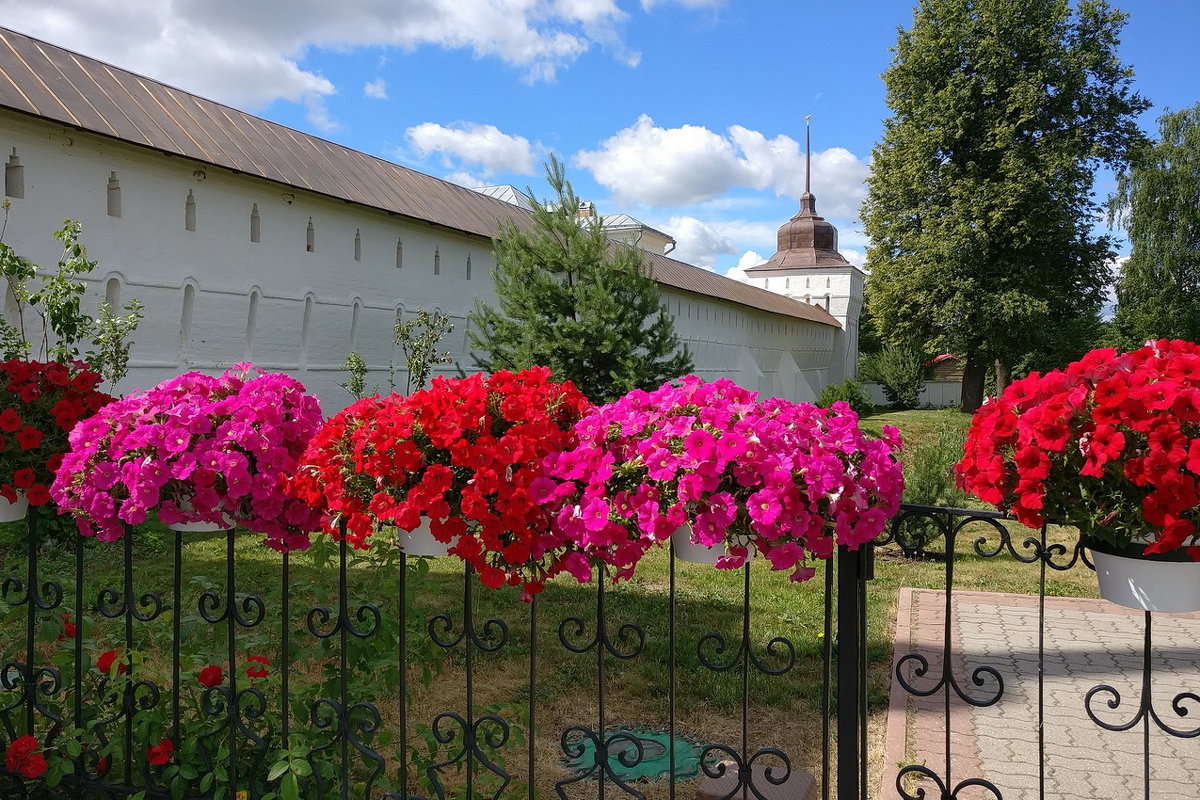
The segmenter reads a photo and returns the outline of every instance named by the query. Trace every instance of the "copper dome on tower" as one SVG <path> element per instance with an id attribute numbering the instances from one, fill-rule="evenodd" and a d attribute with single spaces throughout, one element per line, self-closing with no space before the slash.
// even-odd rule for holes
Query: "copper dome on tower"
<path id="1" fill-rule="evenodd" d="M 809 135 L 806 125 L 806 186 L 800 200 L 800 210 L 787 222 L 779 228 L 777 240 L 778 251 L 765 263 L 745 269 L 747 273 L 780 271 L 801 268 L 814 268 L 852 266 L 837 250 L 838 235 L 835 227 L 816 212 L 816 200 L 810 189 L 811 183 L 811 152 Z"/>

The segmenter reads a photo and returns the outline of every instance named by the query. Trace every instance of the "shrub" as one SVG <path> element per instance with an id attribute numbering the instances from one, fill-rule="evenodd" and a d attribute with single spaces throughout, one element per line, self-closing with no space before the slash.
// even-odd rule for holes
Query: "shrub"
<path id="1" fill-rule="evenodd" d="M 924 389 L 925 372 L 924 359 L 921 352 L 915 348 L 907 346 L 888 346 L 881 353 L 863 363 L 863 377 L 881 384 L 888 403 L 893 407 L 899 409 L 911 409 L 920 406 L 920 397 Z"/>
<path id="2" fill-rule="evenodd" d="M 953 467 L 963 456 L 966 434 L 965 428 L 942 422 L 925 439 L 907 443 L 903 453 L 903 463 L 905 483 L 904 502 L 913 504 L 961 507 L 967 499 L 967 494 L 956 486 Z"/>
<path id="3" fill-rule="evenodd" d="M 851 378 L 848 378 L 840 384 L 829 384 L 822 391 L 816 405 L 825 408 L 831 408 L 835 402 L 842 401 L 848 403 L 852 410 L 861 416 L 870 415 L 874 409 L 870 396 L 861 384 Z"/>

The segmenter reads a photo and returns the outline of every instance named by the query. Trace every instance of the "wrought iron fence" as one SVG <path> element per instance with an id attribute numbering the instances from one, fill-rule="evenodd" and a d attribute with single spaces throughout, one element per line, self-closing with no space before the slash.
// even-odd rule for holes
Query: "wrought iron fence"
<path id="1" fill-rule="evenodd" d="M 39 556 L 37 524 L 31 516 L 21 572 L 4 578 L 0 601 L 9 621 L 0 637 L 0 734 L 9 753 L 24 736 L 63 756 L 22 771 L 29 761 L 0 762 L 0 794 L 25 798 L 56 784 L 70 796 L 212 797 L 216 800 L 291 800 L 295 798 L 521 797 L 674 797 L 684 789 L 680 759 L 695 761 L 696 779 L 717 781 L 709 797 L 772 799 L 783 788 L 803 798 L 802 771 L 811 771 L 821 796 L 863 800 L 867 795 L 865 599 L 871 549 L 840 553 L 815 590 L 823 605 L 820 636 L 797 643 L 784 621 L 754 619 L 755 571 L 747 564 L 738 577 L 740 586 L 724 606 L 685 606 L 672 553 L 665 587 L 655 587 L 635 609 L 602 571 L 587 589 L 594 599 L 571 606 L 552 593 L 527 604 L 478 586 L 469 566 L 445 586 L 433 605 L 415 587 L 433 580 L 424 562 L 392 549 L 370 568 L 346 544 L 328 544 L 329 569 L 317 573 L 283 553 L 272 566 L 249 568 L 238 534 L 214 534 L 222 556 L 197 565 L 185 555 L 185 535 L 171 533 L 159 571 L 136 551 L 132 532 L 107 546 L 74 538 L 65 555 Z M 820 688 L 811 723 L 820 728 L 819 745 L 754 728 L 757 696 L 768 681 L 791 681 L 797 694 Z M 708 701 L 691 686 L 722 680 L 729 740 L 694 743 L 687 718 Z M 615 720 L 614 697 L 622 682 L 656 680 L 634 729 Z M 655 784 L 637 778 L 665 746 L 666 781 Z M 647 718 L 664 709 L 657 738 L 645 736 Z M 560 686 L 556 696 L 546 695 L 548 675 Z M 729 624 L 716 625 L 716 607 L 726 610 Z"/>
<path id="2" fill-rule="evenodd" d="M 1120 645 L 1133 662 L 1126 665 L 1138 677 L 1123 697 L 1119 688 L 1101 680 L 1067 703 L 1071 715 L 1081 722 L 1090 720 L 1094 734 L 1139 730 L 1136 776 L 1119 784 L 1112 776 L 1101 776 L 1094 787 L 1083 783 L 1065 786 L 1051 774 L 1061 767 L 1049 756 L 1050 744 L 1064 736 L 1064 718 L 1047 714 L 1048 582 L 1073 569 L 1094 569 L 1085 547 L 1081 546 L 1073 532 L 1052 539 L 1045 525 L 1038 533 L 1016 525 L 1010 530 L 1006 516 L 992 512 L 908 505 L 891 521 L 888 532 L 876 541 L 878 548 L 896 548 L 909 557 L 932 558 L 944 562 L 944 585 L 933 599 L 939 606 L 940 630 L 924 647 L 905 652 L 898 643 L 893 670 L 893 704 L 897 695 L 931 703 L 923 710 L 936 719 L 925 731 L 937 734 L 938 742 L 923 749 L 933 755 L 933 767 L 909 751 L 900 763 L 884 761 L 883 796 L 917 800 L 929 797 L 951 798 L 1080 797 L 1153 796 L 1152 751 L 1182 740 L 1200 738 L 1200 695 L 1186 689 L 1165 696 L 1155 682 L 1162 653 L 1156 651 L 1152 635 L 1156 615 L 1141 612 L 1141 647 Z M 992 660 L 985 654 L 973 653 L 968 660 L 963 643 L 956 642 L 956 565 L 967 558 L 996 560 L 998 569 L 1010 568 L 998 562 L 1007 558 L 1013 568 L 1036 570 L 1037 584 L 1033 666 L 1016 657 Z M 960 776 L 961 732 L 953 721 L 957 709 L 990 709 L 1013 701 L 1015 679 L 1022 678 L 1022 664 L 1037 672 L 1030 746 L 1022 739 L 1010 740 L 1007 763 L 992 763 L 993 779 L 971 770 Z M 1194 783 L 1164 797 L 1195 797 Z M 980 623 L 985 627 L 999 627 L 1004 609 L 993 609 L 994 619 Z M 1094 737 L 1082 745 L 1083 751 L 1102 749 L 1107 744 Z M 1200 653 L 1194 648 L 1180 657 L 1194 668 Z M 1018 785 L 1015 776 L 1031 766 L 1037 773 Z M 1195 750 L 1175 752 L 1175 756 L 1194 760 Z M 1067 764 L 1085 771 L 1095 766 Z"/>

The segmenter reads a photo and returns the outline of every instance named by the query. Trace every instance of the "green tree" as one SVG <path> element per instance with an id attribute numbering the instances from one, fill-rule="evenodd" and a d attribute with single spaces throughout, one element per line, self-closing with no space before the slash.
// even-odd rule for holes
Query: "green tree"
<path id="1" fill-rule="evenodd" d="M 673 323 L 659 296 L 656 283 L 646 274 L 641 251 L 609 241 L 599 223 L 577 217 L 579 201 L 565 177 L 562 163 L 553 155 L 546 167 L 547 179 L 555 197 L 545 204 L 534 200 L 531 223 L 527 228 L 507 223 L 494 244 L 496 266 L 493 271 L 498 309 L 478 300 L 469 317 L 469 334 L 476 361 L 481 368 L 518 370 L 536 365 L 549 367 L 559 379 L 570 379 L 594 402 L 607 402 L 635 388 L 649 389 L 692 371 L 691 358 L 675 333 Z"/>
<path id="2" fill-rule="evenodd" d="M 1190 108 L 1175 112 L 1166 111 L 1159 119 L 1160 140 L 1136 153 L 1129 170 L 1118 176 L 1117 189 L 1109 204 L 1109 223 L 1120 222 L 1128 233 L 1132 247 L 1131 256 L 1123 266 L 1117 286 L 1117 308 L 1112 322 L 1117 345 L 1134 348 L 1150 338 L 1179 338 L 1200 342 L 1200 102 Z"/>
<path id="3" fill-rule="evenodd" d="M 132 300 L 124 306 L 124 314 L 118 314 L 107 301 L 98 302 L 96 318 L 91 316 L 82 309 L 87 287 L 84 278 L 95 270 L 98 262 L 88 259 L 86 249 L 80 240 L 82 229 L 78 222 L 67 219 L 53 237 L 63 245 L 63 253 L 54 272 L 47 271 L 18 254 L 12 247 L 0 240 L 0 274 L 7 282 L 6 301 L 12 305 L 12 320 L 0 316 L 0 359 L 37 359 L 65 362 L 82 359 L 113 386 L 127 374 L 132 335 L 144 315 L 141 300 Z M 0 232 L 1 239 L 11 207 L 6 199 L 0 207 L 5 215 Z M 80 344 L 90 344 L 92 349 L 81 350 Z"/>
<path id="4" fill-rule="evenodd" d="M 1096 170 L 1102 165 L 1120 169 L 1130 149 L 1144 140 L 1133 119 L 1149 105 L 1131 89 L 1132 72 L 1117 59 L 1118 36 L 1126 18 L 1101 0 L 1079 0 L 1073 13 L 1067 0 L 920 0 L 911 29 L 900 31 L 893 62 L 884 75 L 892 115 L 873 153 L 873 171 L 862 216 L 869 236 L 867 302 L 878 328 L 890 343 L 914 346 L 927 352 L 953 352 L 966 358 L 962 409 L 972 412 L 981 403 L 986 369 L 994 361 L 999 389 L 1006 383 L 1010 368 L 1041 349 L 1061 331 L 1095 319 L 1110 277 L 1111 239 L 1093 234 L 1092 223 L 1099 209 L 1091 194 Z"/>

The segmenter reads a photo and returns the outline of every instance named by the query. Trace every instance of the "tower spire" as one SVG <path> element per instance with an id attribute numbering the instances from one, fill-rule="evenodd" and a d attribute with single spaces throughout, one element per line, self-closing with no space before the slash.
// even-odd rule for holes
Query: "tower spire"
<path id="1" fill-rule="evenodd" d="M 806 129 L 806 178 L 805 193 L 811 193 L 811 115 L 805 115 Z"/>

